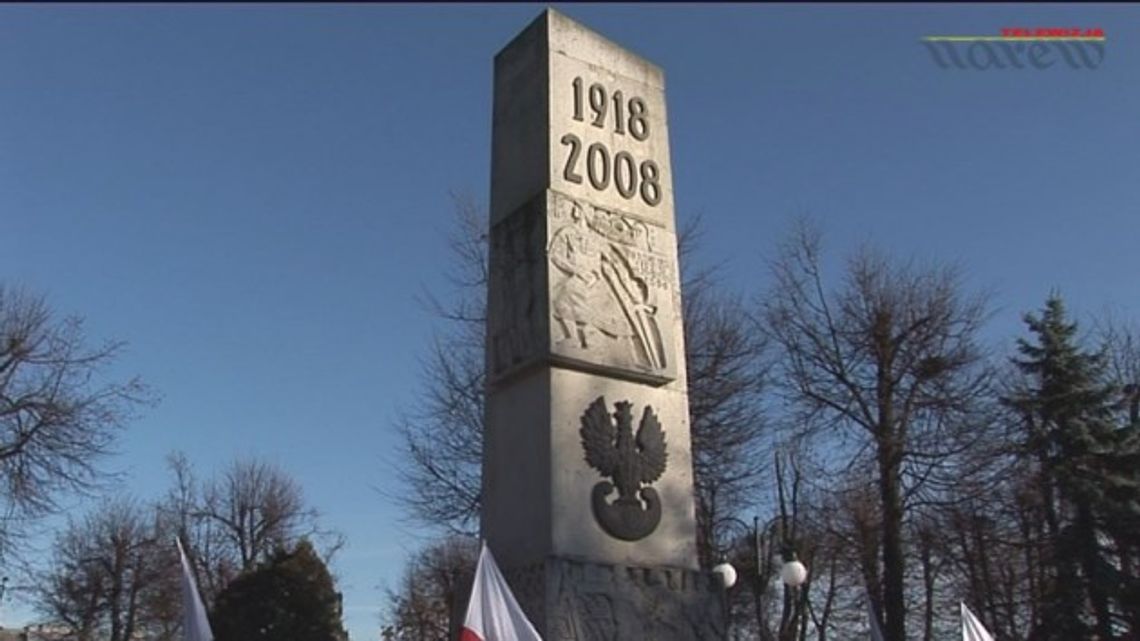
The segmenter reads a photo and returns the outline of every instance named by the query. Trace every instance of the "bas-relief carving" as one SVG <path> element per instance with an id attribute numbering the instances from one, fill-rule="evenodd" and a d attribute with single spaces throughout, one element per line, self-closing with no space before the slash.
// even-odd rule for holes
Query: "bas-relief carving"
<path id="1" fill-rule="evenodd" d="M 548 192 L 497 223 L 490 233 L 488 344 L 491 374 L 494 379 L 538 359 L 554 357 L 571 366 L 584 366 L 658 384 L 675 379 L 677 366 L 673 333 L 680 322 L 672 237 L 661 228 L 632 217 Z"/>
<path id="2" fill-rule="evenodd" d="M 498 375 L 544 352 L 542 329 L 546 312 L 542 296 L 545 286 L 543 282 L 545 258 L 543 248 L 542 204 L 532 202 L 493 227 L 490 235 L 488 323 L 489 330 L 488 341 L 492 375 Z"/>
<path id="3" fill-rule="evenodd" d="M 548 641 L 722 641 L 725 637 L 723 592 L 714 576 L 704 572 L 674 568 L 624 566 L 589 562 L 551 556 L 545 563 L 513 568 L 503 568 L 503 574 L 527 616 Z"/>
<path id="4" fill-rule="evenodd" d="M 667 568 L 645 568 L 588 563 L 556 558 L 548 564 L 549 582 L 547 601 L 551 608 L 545 637 L 550 641 L 689 641 L 722 640 L 725 632 L 721 594 L 711 576 L 695 571 Z"/>
<path id="5" fill-rule="evenodd" d="M 626 401 L 616 402 L 612 421 L 604 397 L 598 396 L 582 415 L 580 433 L 587 463 L 602 475 L 613 479 L 613 483 L 601 481 L 592 489 L 592 507 L 595 518 L 604 531 L 618 539 L 634 541 L 644 538 L 654 531 L 661 520 L 661 501 L 656 490 L 642 485 L 654 482 L 665 472 L 667 461 L 665 434 L 652 407 L 646 406 L 635 438 L 632 429 L 632 404 Z M 616 487 L 619 496 L 611 502 L 607 499 Z"/>
<path id="6" fill-rule="evenodd" d="M 545 627 L 545 613 L 546 577 L 545 564 L 537 564 L 523 567 L 503 568 L 501 571 L 522 609 L 536 629 L 541 630 Z"/>
<path id="7" fill-rule="evenodd" d="M 661 229 L 634 218 L 555 194 L 549 218 L 550 240 L 547 249 L 551 273 L 550 306 L 551 353 L 607 368 L 615 368 L 663 382 L 675 377 L 676 367 L 672 332 L 679 319 L 675 313 L 674 270 L 673 253 L 663 240 L 669 237 Z"/>

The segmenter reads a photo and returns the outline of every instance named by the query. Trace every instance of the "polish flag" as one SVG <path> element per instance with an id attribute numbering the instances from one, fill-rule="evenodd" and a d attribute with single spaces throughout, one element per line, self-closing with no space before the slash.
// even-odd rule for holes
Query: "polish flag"
<path id="1" fill-rule="evenodd" d="M 180 539 L 176 537 L 175 541 L 179 552 L 182 572 L 183 629 L 184 641 L 213 641 L 213 636 L 204 607 L 197 588 L 189 561 L 182 546 Z"/>
<path id="2" fill-rule="evenodd" d="M 542 641 L 541 637 L 526 617 L 501 574 L 488 547 L 483 543 L 476 569 L 474 582 L 463 626 L 460 631 L 458 641 Z"/>
<path id="3" fill-rule="evenodd" d="M 995 641 L 989 633 L 964 603 L 965 602 L 961 602 L 961 609 L 963 641 Z"/>
<path id="4" fill-rule="evenodd" d="M 869 594 L 867 594 L 866 605 L 867 603 L 867 613 L 869 625 L 869 632 L 871 641 L 883 641 L 883 637 Z"/>

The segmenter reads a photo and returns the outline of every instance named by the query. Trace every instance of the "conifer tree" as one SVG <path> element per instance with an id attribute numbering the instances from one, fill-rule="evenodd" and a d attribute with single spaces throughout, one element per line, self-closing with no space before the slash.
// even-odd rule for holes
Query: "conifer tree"
<path id="1" fill-rule="evenodd" d="M 1022 378 L 1014 392 L 1003 400 L 1020 418 L 1022 454 L 1035 463 L 1035 484 L 1044 523 L 1049 576 L 1031 638 L 1043 640 L 1116 639 L 1124 624 L 1120 617 L 1128 607 L 1118 561 L 1119 550 L 1109 549 L 1106 530 L 1114 512 L 1120 512 L 1122 503 L 1108 494 L 1119 492 L 1120 481 L 1128 485 L 1122 466 L 1129 454 L 1118 449 L 1128 438 L 1129 427 L 1118 428 L 1112 407 L 1119 393 L 1107 378 L 1105 351 L 1086 351 L 1080 346 L 1077 323 L 1068 320 L 1062 298 L 1053 294 L 1040 314 L 1027 314 L 1024 319 L 1033 339 L 1018 339 L 1019 358 L 1012 359 Z"/>
<path id="2" fill-rule="evenodd" d="M 336 592 L 332 578 L 325 565 L 307 540 L 302 540 L 292 551 L 278 550 L 270 560 L 233 581 L 218 596 L 211 619 L 216 641 L 344 641 L 348 638 L 341 621 L 340 595 Z"/>

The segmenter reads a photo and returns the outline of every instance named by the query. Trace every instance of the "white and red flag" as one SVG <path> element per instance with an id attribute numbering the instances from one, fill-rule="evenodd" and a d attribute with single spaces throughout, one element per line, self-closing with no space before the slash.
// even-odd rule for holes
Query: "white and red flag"
<path id="1" fill-rule="evenodd" d="M 995 641 L 989 633 L 963 602 L 961 606 L 962 629 L 963 641 Z"/>
<path id="2" fill-rule="evenodd" d="M 868 593 L 867 596 L 867 613 L 869 625 L 869 632 L 871 641 L 883 641 L 883 636 L 872 604 Z"/>
<path id="3" fill-rule="evenodd" d="M 474 582 L 463 626 L 460 631 L 458 641 L 542 641 L 540 636 L 525 615 L 500 572 L 488 547 L 483 542 L 475 573 Z"/>
<path id="4" fill-rule="evenodd" d="M 180 539 L 176 537 L 176 544 L 179 552 L 182 572 L 183 631 L 185 641 L 213 641 L 213 635 L 207 617 L 205 608 L 200 597 L 189 561 L 183 549 Z"/>

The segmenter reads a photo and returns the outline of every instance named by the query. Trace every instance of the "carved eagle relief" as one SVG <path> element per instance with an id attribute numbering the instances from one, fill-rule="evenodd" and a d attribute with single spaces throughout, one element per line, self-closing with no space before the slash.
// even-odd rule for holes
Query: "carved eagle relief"
<path id="1" fill-rule="evenodd" d="M 580 433 L 587 463 L 605 477 L 611 478 L 613 482 L 604 481 L 595 485 L 592 492 L 592 505 L 595 518 L 606 532 L 619 539 L 633 541 L 646 537 L 656 528 L 661 516 L 661 503 L 655 488 L 641 486 L 657 481 L 666 469 L 667 457 L 664 431 L 652 407 L 646 406 L 635 438 L 632 429 L 633 420 L 631 402 L 618 401 L 611 419 L 604 396 L 599 396 L 582 415 Z M 612 503 L 607 500 L 616 486 L 619 495 Z"/>

